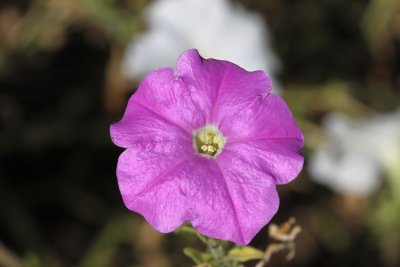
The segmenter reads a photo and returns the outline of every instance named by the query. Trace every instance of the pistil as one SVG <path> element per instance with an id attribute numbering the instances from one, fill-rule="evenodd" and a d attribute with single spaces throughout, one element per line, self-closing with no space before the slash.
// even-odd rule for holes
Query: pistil
<path id="1" fill-rule="evenodd" d="M 226 142 L 226 139 L 216 126 L 211 125 L 207 125 L 204 127 L 196 130 L 193 135 L 194 136 L 193 140 L 196 151 L 203 156 L 214 157 L 220 153 L 222 149 Z"/>

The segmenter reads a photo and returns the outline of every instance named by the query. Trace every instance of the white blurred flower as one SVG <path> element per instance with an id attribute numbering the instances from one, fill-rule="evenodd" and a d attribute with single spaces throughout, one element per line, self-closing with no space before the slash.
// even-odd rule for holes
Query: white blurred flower
<path id="1" fill-rule="evenodd" d="M 389 172 L 400 167 L 400 110 L 391 114 L 381 114 L 362 121 L 355 121 L 337 113 L 330 114 L 326 117 L 323 124 L 329 141 L 312 155 L 308 167 L 313 180 L 329 187 L 333 190 L 340 193 L 347 194 L 368 195 L 374 192 L 380 184 L 383 172 Z"/>
<path id="2" fill-rule="evenodd" d="M 176 59 L 183 51 L 192 48 L 197 48 L 202 56 L 206 58 L 214 58 L 228 60 L 233 62 L 248 70 L 263 70 L 273 77 L 278 67 L 279 62 L 269 46 L 269 38 L 265 23 L 261 17 L 255 14 L 247 12 L 243 7 L 231 4 L 228 0 L 159 0 L 150 5 L 144 14 L 149 26 L 149 31 L 136 37 L 129 45 L 123 66 L 123 73 L 130 78 L 141 78 L 154 69 L 167 66 L 174 67 Z"/>

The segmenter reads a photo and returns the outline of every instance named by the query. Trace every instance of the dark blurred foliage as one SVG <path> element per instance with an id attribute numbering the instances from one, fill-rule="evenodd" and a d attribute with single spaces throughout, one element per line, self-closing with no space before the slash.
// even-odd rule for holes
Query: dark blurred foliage
<path id="1" fill-rule="evenodd" d="M 183 247 L 190 245 L 201 247 L 201 243 L 182 234 L 161 235 L 153 231 L 140 216 L 131 213 L 125 209 L 118 190 L 115 173 L 116 162 L 122 150 L 111 143 L 108 130 L 110 124 L 121 117 L 126 101 L 136 85 L 127 83 L 118 71 L 126 42 L 145 27 L 139 15 L 150 1 L 120 0 L 53 1 L 49 0 L 26 1 L 20 0 L 0 2 L 0 266 L 12 267 L 61 266 L 191 266 L 190 262 L 181 252 Z M 328 110 L 339 109 L 355 113 L 367 112 L 369 108 L 385 111 L 393 109 L 399 102 L 400 80 L 400 31 L 398 27 L 400 8 L 398 3 L 388 18 L 378 1 L 359 0 L 355 1 L 308 1 L 239 0 L 250 10 L 261 13 L 270 27 L 274 48 L 284 64 L 280 77 L 288 91 L 284 94 L 308 137 L 305 154 L 309 153 L 318 138 L 318 130 L 315 124 Z M 365 215 L 362 210 L 365 200 L 344 198 L 310 182 L 304 170 L 301 178 L 281 190 L 281 207 L 274 221 L 281 222 L 294 215 L 304 229 L 298 241 L 296 260 L 287 263 L 279 253 L 270 266 L 399 266 L 398 243 L 374 237 L 363 222 Z M 251 244 L 262 249 L 267 245 L 265 228 Z M 351 97 L 361 100 L 355 104 Z M 330 92 L 329 86 L 336 88 Z M 338 102 L 334 100 L 344 95 Z"/>
<path id="2" fill-rule="evenodd" d="M 242 1 L 255 11 L 261 6 L 274 37 L 276 51 L 284 62 L 285 69 L 281 79 L 296 82 L 321 83 L 330 79 L 339 78 L 354 80 L 362 80 L 365 76 L 370 58 L 367 45 L 362 35 L 360 22 L 369 1 L 361 0 L 348 2 L 344 1 L 322 1 L 318 4 L 314 1 L 269 1 L 265 4 L 261 1 Z"/>

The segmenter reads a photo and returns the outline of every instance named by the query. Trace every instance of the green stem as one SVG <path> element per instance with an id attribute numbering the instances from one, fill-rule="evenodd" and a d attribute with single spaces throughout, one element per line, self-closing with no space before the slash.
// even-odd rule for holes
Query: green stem
<path id="1" fill-rule="evenodd" d="M 207 242 L 207 247 L 210 252 L 211 255 L 218 264 L 222 267 L 230 267 L 225 260 L 225 253 L 224 249 L 219 241 L 211 239 Z"/>
<path id="2" fill-rule="evenodd" d="M 192 227 L 188 225 L 187 225 L 180 227 L 180 231 L 188 232 L 189 233 L 194 234 L 206 245 L 209 252 L 214 261 L 216 262 L 217 266 L 214 267 L 238 267 L 237 263 L 229 259 L 226 255 L 225 249 L 224 248 L 220 240 L 215 239 L 204 236 L 204 235 L 197 231 Z"/>

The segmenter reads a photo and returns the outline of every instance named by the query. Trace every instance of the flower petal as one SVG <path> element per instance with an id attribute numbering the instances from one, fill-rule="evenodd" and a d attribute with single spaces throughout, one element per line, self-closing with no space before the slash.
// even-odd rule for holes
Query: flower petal
<path id="1" fill-rule="evenodd" d="M 120 122 L 111 126 L 112 140 L 118 145 L 128 149 L 120 156 L 117 169 L 119 187 L 125 203 L 128 208 L 143 215 L 152 226 L 161 232 L 170 232 L 180 226 L 185 220 L 189 220 L 196 229 L 208 236 L 221 239 L 230 240 L 239 244 L 247 244 L 278 210 L 279 202 L 275 184 L 288 182 L 298 174 L 303 163 L 303 159 L 300 153 L 303 143 L 302 133 L 295 123 L 287 106 L 279 96 L 271 94 L 271 79 L 260 71 L 248 72 L 230 62 L 211 59 L 205 60 L 201 58 L 196 50 L 188 50 L 178 60 L 176 72 L 169 68 L 159 69 L 149 74 L 141 84 L 135 95 L 131 97 L 126 113 Z M 193 145 L 193 131 L 208 124 L 215 124 L 227 138 L 227 142 L 221 153 L 215 158 L 209 158 L 196 154 Z"/>
<path id="2" fill-rule="evenodd" d="M 192 143 L 182 142 L 172 142 L 161 144 L 154 142 L 139 142 L 125 150 L 121 155 L 118 162 L 117 171 L 118 183 L 125 205 L 130 209 L 144 215 L 149 222 L 157 229 L 161 232 L 168 232 L 177 228 L 183 221 L 183 215 L 185 211 L 185 206 L 184 195 L 179 194 L 176 190 L 175 183 L 179 177 L 175 177 L 176 171 L 190 158 L 194 157 Z"/>
<path id="3" fill-rule="evenodd" d="M 209 75 L 210 80 L 205 79 L 201 76 L 197 79 L 196 84 L 188 80 L 185 71 L 191 71 L 190 68 L 202 64 L 201 60 L 198 54 L 193 66 L 187 66 L 187 59 L 192 52 L 189 51 L 182 54 L 177 64 L 177 70 L 176 75 L 172 68 L 164 68 L 151 72 L 144 80 L 141 84 L 138 90 L 133 96 L 133 101 L 137 102 L 150 109 L 155 113 L 163 117 L 191 133 L 195 129 L 199 128 L 205 125 L 207 120 L 207 115 L 210 109 L 210 99 L 209 94 L 212 93 L 208 88 L 211 84 L 219 81 L 213 75 Z"/>
<path id="4" fill-rule="evenodd" d="M 273 177 L 276 184 L 284 184 L 294 180 L 300 172 L 303 166 L 304 159 L 301 152 L 303 142 L 298 139 L 255 139 L 244 142 L 228 143 L 223 149 L 229 151 L 229 155 L 233 157 L 234 156 L 236 161 L 241 162 L 239 167 L 247 168 L 251 165 L 253 169 L 257 169 L 265 177 Z"/>
<path id="5" fill-rule="evenodd" d="M 210 237 L 233 241 L 239 244 L 248 244 L 256 233 L 267 223 L 277 210 L 279 201 L 273 180 L 268 178 L 261 180 L 256 176 L 245 171 L 227 166 L 224 160 L 218 165 L 217 161 L 199 156 L 190 156 L 174 163 L 157 157 L 154 153 L 147 151 L 145 158 L 131 148 L 123 153 L 120 158 L 117 171 L 120 189 L 125 203 L 128 208 L 143 215 L 154 228 L 161 232 L 172 232 L 186 220 L 190 221 L 197 230 Z M 155 162 L 159 162 L 160 169 L 142 171 L 148 166 L 151 167 Z"/>
<path id="6" fill-rule="evenodd" d="M 131 97 L 126 110 L 124 116 L 120 122 L 111 125 L 110 132 L 113 142 L 120 147 L 128 148 L 133 146 L 137 146 L 138 143 L 153 144 L 157 144 L 160 146 L 171 147 L 184 142 L 191 145 L 192 139 L 192 135 L 187 132 L 179 126 L 171 122 L 142 105 L 134 101 L 133 97 Z M 171 151 L 171 153 L 177 151 Z"/>
<path id="7" fill-rule="evenodd" d="M 210 123 L 212 115 L 211 112 L 214 107 L 219 88 L 224 81 L 227 66 L 232 64 L 230 62 L 212 59 L 204 59 L 201 57 L 196 49 L 192 49 L 185 52 L 178 58 L 177 65 L 177 69 L 176 73 L 178 77 L 180 77 L 185 84 L 187 88 L 197 99 L 204 112 L 206 121 L 204 122 Z"/>
<path id="8" fill-rule="evenodd" d="M 243 104 L 236 103 L 232 106 L 226 103 L 218 105 L 219 112 L 218 119 L 219 128 L 232 142 L 245 141 L 260 138 L 284 138 L 293 138 L 298 139 L 302 144 L 304 139 L 301 131 L 295 122 L 293 117 L 286 103 L 277 95 L 270 93 L 265 96 L 258 96 L 255 94 L 250 95 L 246 98 L 242 98 Z"/>
<path id="9" fill-rule="evenodd" d="M 248 172 L 243 169 L 237 168 L 232 164 L 224 159 L 222 153 L 217 160 L 202 158 L 198 157 L 195 170 L 191 172 L 193 182 L 196 189 L 189 194 L 190 199 L 189 203 L 190 207 L 188 218 L 196 229 L 207 236 L 225 240 L 229 240 L 242 245 L 249 243 L 252 239 L 271 218 L 277 210 L 279 204 L 279 200 L 273 179 L 265 177 L 265 179 L 260 179 L 257 173 Z"/>
<path id="10" fill-rule="evenodd" d="M 184 222 L 187 202 L 185 195 L 180 192 L 178 187 L 180 179 L 179 175 L 180 169 L 185 165 L 189 158 L 174 162 L 165 158 L 155 156 L 153 153 L 147 153 L 144 159 L 140 154 L 132 152 L 132 149 L 127 149 L 121 156 L 118 165 L 117 172 L 119 187 L 126 207 L 131 210 L 142 214 L 151 225 L 160 232 L 165 233 L 173 231 L 177 228 Z"/>
<path id="11" fill-rule="evenodd" d="M 208 114 L 207 119 L 207 123 L 213 123 L 219 120 L 226 110 L 235 107 L 238 111 L 244 106 L 253 101 L 255 97 L 265 97 L 271 91 L 272 85 L 272 81 L 264 72 L 260 71 L 249 72 L 233 63 L 224 60 L 208 59 L 203 59 L 195 48 L 185 52 L 179 57 L 177 65 L 177 74 L 185 83 L 188 87 L 190 91 L 194 91 L 198 90 L 206 94 L 202 95 L 205 106 L 205 110 Z"/>
<path id="12" fill-rule="evenodd" d="M 167 172 L 174 166 L 187 158 L 193 156 L 193 148 L 190 143 L 172 142 L 160 144 L 156 142 L 139 142 L 124 151 L 121 155 L 118 161 L 117 172 L 118 180 L 121 192 L 124 195 L 136 196 L 142 192 L 156 180 L 158 176 L 163 175 Z"/>
<path id="13" fill-rule="evenodd" d="M 221 237 L 231 237 L 238 227 L 232 217 L 232 207 L 225 201 L 228 197 L 225 187 L 221 187 L 222 180 L 218 178 L 219 173 L 215 166 L 211 164 L 215 161 L 202 157 L 193 155 L 175 163 L 169 163 L 161 166 L 162 171 L 144 176 L 145 180 L 134 178 L 142 171 L 141 160 L 137 158 L 137 154 L 129 149 L 120 157 L 118 175 L 120 188 L 126 205 L 131 210 L 142 214 L 151 225 L 160 232 L 169 232 L 174 230 L 186 220 L 192 221 L 195 226 L 206 229 L 205 234 L 212 233 L 208 236 Z M 153 160 L 164 164 L 164 159 L 158 159 L 155 153 L 150 152 L 149 160 L 145 160 L 148 165 Z M 224 227 L 220 227 L 218 222 L 226 220 Z M 132 168 L 136 172 L 132 174 Z M 139 188 L 134 187 L 139 184 Z"/>
<path id="14" fill-rule="evenodd" d="M 188 203 L 189 206 L 188 219 L 194 227 L 200 232 L 209 237 L 232 241 L 241 244 L 247 243 L 243 236 L 242 221 L 247 221 L 238 217 L 235 204 L 232 199 L 231 194 L 224 178 L 215 160 L 201 157 L 197 157 L 196 162 L 196 167 L 191 173 L 194 188 L 189 191 L 188 196 L 190 200 Z"/>
<path id="15" fill-rule="evenodd" d="M 276 189 L 275 183 L 273 178 L 259 169 L 251 161 L 241 157 L 225 149 L 218 157 L 216 161 L 220 169 L 223 178 L 229 191 L 230 196 L 238 221 L 242 237 L 242 240 L 235 240 L 240 244 L 248 244 L 257 233 L 268 223 L 278 210 L 279 204 L 279 198 Z"/>

